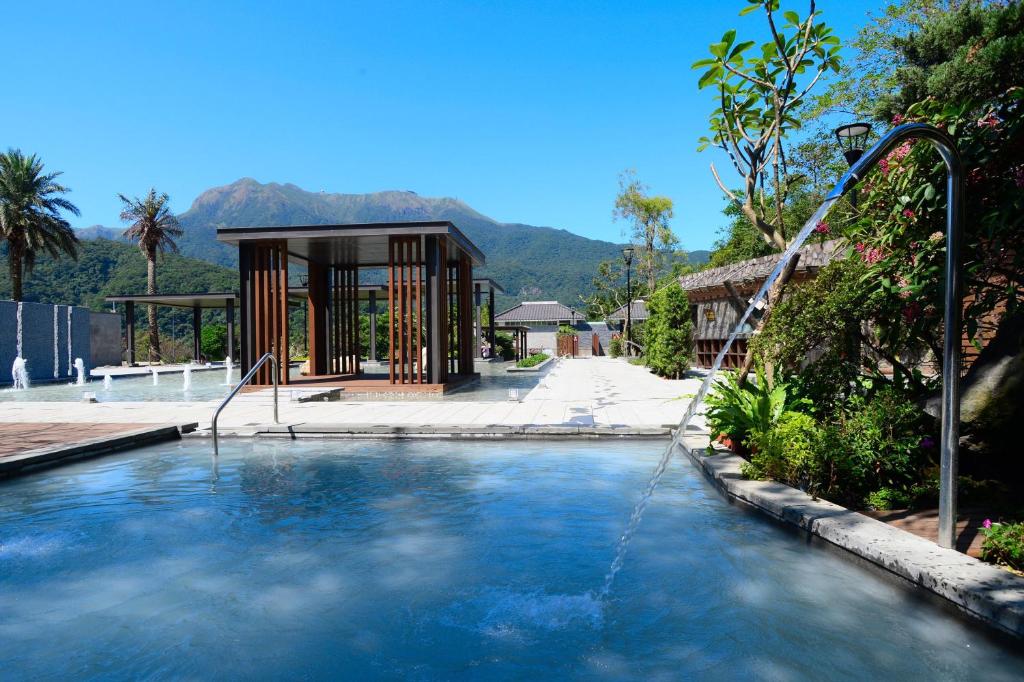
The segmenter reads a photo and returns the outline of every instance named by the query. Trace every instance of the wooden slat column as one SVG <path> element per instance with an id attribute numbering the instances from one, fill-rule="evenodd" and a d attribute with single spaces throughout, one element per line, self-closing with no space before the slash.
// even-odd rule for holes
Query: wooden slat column
<path id="1" fill-rule="evenodd" d="M 458 288 L 458 332 L 459 342 L 458 373 L 462 375 L 471 375 L 474 370 L 473 360 L 474 356 L 473 347 L 473 311 L 472 288 L 472 262 L 467 254 L 461 253 L 457 266 Z"/>
<path id="2" fill-rule="evenodd" d="M 125 304 L 125 325 L 126 345 L 128 366 L 135 366 L 136 357 L 135 338 L 135 306 L 134 301 L 127 301 Z"/>
<path id="3" fill-rule="evenodd" d="M 346 265 L 333 267 L 333 298 L 335 342 L 332 356 L 336 373 L 355 375 L 360 372 L 360 360 L 361 354 L 359 328 L 358 287 L 358 267 Z"/>
<path id="4" fill-rule="evenodd" d="M 426 382 L 434 384 L 446 383 L 448 377 L 447 310 L 447 290 L 446 245 L 443 237 L 429 236 L 425 238 L 424 279 L 425 290 L 424 301 L 424 309 L 426 350 Z"/>
<path id="5" fill-rule="evenodd" d="M 483 333 L 482 328 L 482 291 L 480 283 L 474 283 L 473 298 L 474 322 L 474 329 L 473 358 L 482 358 Z"/>
<path id="6" fill-rule="evenodd" d="M 240 244 L 239 250 L 240 264 L 242 347 L 240 366 L 242 372 L 247 372 L 263 354 L 273 351 L 279 363 L 281 384 L 288 384 L 288 350 L 287 280 L 288 272 L 286 242 L 282 240 L 266 240 Z M 272 385 L 272 367 L 267 363 L 254 375 L 252 383 L 258 385 Z"/>
<path id="7" fill-rule="evenodd" d="M 309 373 L 315 377 L 329 374 L 330 338 L 328 325 L 329 319 L 329 273 L 327 267 L 311 262 L 308 265 L 307 319 L 309 347 Z"/>
<path id="8" fill-rule="evenodd" d="M 427 379 L 423 358 L 423 330 L 425 297 L 423 290 L 423 245 L 420 237 L 393 237 L 389 238 L 388 283 L 389 340 L 390 344 L 389 381 L 394 384 L 424 383 Z"/>

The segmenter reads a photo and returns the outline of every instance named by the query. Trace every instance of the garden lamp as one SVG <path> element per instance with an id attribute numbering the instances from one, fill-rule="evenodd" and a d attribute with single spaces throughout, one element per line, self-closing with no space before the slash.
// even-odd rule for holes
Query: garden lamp
<path id="1" fill-rule="evenodd" d="M 847 163 L 851 166 L 862 156 L 868 136 L 872 128 L 870 124 L 865 122 L 857 122 L 840 126 L 834 131 Z"/>
<path id="2" fill-rule="evenodd" d="M 624 328 L 624 334 L 625 342 L 624 355 L 630 356 L 631 326 L 631 309 L 632 305 L 631 282 L 631 264 L 634 252 L 633 246 L 626 246 L 622 251 L 627 270 L 627 291 L 626 314 Z"/>

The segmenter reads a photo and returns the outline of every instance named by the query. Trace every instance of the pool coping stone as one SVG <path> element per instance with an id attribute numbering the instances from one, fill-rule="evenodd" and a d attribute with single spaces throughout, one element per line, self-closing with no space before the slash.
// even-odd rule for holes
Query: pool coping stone
<path id="1" fill-rule="evenodd" d="M 758 509 L 779 520 L 801 528 L 945 599 L 964 612 L 1016 637 L 1024 637 L 1024 578 L 951 549 L 943 548 L 928 540 L 841 506 L 811 496 L 799 490 L 777 482 L 744 479 L 739 471 L 743 458 L 727 450 L 716 448 L 713 455 L 706 454 L 710 439 L 707 434 L 696 436 L 688 434 L 680 441 L 681 449 L 727 496 Z"/>
<path id="2" fill-rule="evenodd" d="M 598 426 L 567 424 L 465 424 L 461 425 L 411 424 L 335 424 L 318 422 L 269 425 L 248 425 L 232 428 L 219 428 L 219 437 L 258 437 L 325 438 L 338 437 L 401 438 L 405 437 L 442 438 L 666 438 L 672 433 L 668 427 L 602 425 Z M 209 436 L 209 431 L 204 429 L 196 432 L 195 436 Z"/>
<path id="3" fill-rule="evenodd" d="M 183 435 L 196 430 L 198 423 L 154 425 L 67 444 L 50 446 L 28 450 L 0 458 L 0 479 L 14 477 L 44 468 L 133 448 L 165 441 L 178 439 Z"/>

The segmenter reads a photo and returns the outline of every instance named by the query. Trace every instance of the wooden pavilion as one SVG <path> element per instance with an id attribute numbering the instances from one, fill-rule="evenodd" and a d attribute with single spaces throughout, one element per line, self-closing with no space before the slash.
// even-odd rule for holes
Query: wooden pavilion
<path id="1" fill-rule="evenodd" d="M 449 221 L 223 228 L 217 230 L 218 240 L 239 246 L 241 372 L 246 372 L 264 353 L 273 352 L 282 368 L 281 382 L 331 384 L 380 391 L 383 383 L 391 384 L 387 390 L 417 390 L 440 391 L 474 376 L 473 267 L 485 264 L 484 254 Z M 360 276 L 380 277 L 381 270 L 386 283 L 380 293 L 388 316 L 389 354 L 387 375 L 362 373 L 359 325 L 360 299 L 368 293 L 360 284 Z M 289 334 L 288 324 L 289 266 L 293 263 L 304 265 L 308 275 L 304 298 L 308 311 L 309 377 L 289 378 L 287 370 Z M 271 368 L 266 364 L 254 377 L 253 384 L 271 384 Z"/>

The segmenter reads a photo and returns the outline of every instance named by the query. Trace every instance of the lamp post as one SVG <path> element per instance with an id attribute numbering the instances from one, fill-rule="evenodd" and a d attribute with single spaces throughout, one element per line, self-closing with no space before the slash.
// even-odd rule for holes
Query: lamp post
<path id="1" fill-rule="evenodd" d="M 631 245 L 622 249 L 623 258 L 626 264 L 627 284 L 627 292 L 626 313 L 624 329 L 624 336 L 625 342 L 624 355 L 628 357 L 631 353 L 630 343 L 631 339 L 631 306 L 632 302 L 631 283 L 631 264 L 634 252 L 634 248 Z"/>
<path id="2" fill-rule="evenodd" d="M 857 122 L 840 126 L 833 131 L 849 166 L 853 166 L 863 155 L 868 136 L 872 128 L 870 124 L 865 122 Z M 857 194 L 855 190 L 850 193 L 850 202 L 853 207 L 857 208 Z"/>

